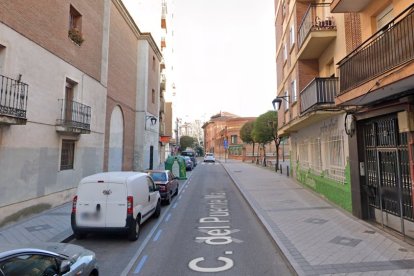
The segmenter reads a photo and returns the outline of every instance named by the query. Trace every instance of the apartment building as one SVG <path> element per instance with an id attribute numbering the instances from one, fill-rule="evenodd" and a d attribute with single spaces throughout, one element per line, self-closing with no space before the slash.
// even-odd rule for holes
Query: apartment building
<path id="1" fill-rule="evenodd" d="M 273 102 L 278 110 L 278 136 L 286 141 L 288 138 L 290 146 L 290 175 L 336 204 L 351 212 L 351 188 L 348 157 L 349 156 L 348 139 L 344 128 L 345 112 L 342 108 L 335 105 L 335 97 L 338 93 L 339 83 L 336 65 L 346 53 L 346 44 L 347 40 L 345 26 L 348 15 L 332 13 L 329 4 L 325 1 L 279 0 L 275 2 L 276 21 L 277 95 Z"/>
<path id="2" fill-rule="evenodd" d="M 336 0 L 331 3 L 331 11 L 335 14 L 345 13 L 352 15 L 352 20 L 345 24 L 346 32 L 350 34 L 350 40 L 354 43 L 338 63 L 340 89 L 334 103 L 347 110 L 346 125 L 349 140 L 353 214 L 360 218 L 375 222 L 384 227 L 393 229 L 407 237 L 414 237 L 413 191 L 414 169 L 414 7 L 413 1 L 397 0 L 366 0 L 362 1 Z"/>
<path id="3" fill-rule="evenodd" d="M 19 217 L 70 201 L 81 178 L 101 171 L 126 170 L 137 169 L 136 164 L 144 164 L 139 168 L 146 169 L 158 163 L 159 130 L 158 119 L 160 100 L 160 62 L 163 56 L 150 34 L 141 32 L 120 0 L 90 1 L 66 0 L 57 2 L 51 7 L 49 1 L 40 0 L 25 3 L 0 0 L 0 183 L 2 190 L 0 197 L 0 225 Z"/>
<path id="4" fill-rule="evenodd" d="M 103 57 L 104 34 L 103 30 L 109 1 L 56 1 L 53 6 L 47 1 L 28 1 L 25 6 L 19 1 L 0 1 L 0 185 L 2 189 L 0 196 L 0 223 L 4 223 L 34 210 L 42 210 L 71 200 L 74 188 L 82 177 L 102 171 L 103 167 L 106 95 L 107 78 L 104 73 L 107 67 Z"/>

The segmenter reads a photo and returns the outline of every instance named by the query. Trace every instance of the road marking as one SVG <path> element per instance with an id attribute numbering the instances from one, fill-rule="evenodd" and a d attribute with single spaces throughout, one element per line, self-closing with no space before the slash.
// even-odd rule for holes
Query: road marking
<path id="1" fill-rule="evenodd" d="M 158 240 L 162 232 L 161 228 L 160 231 L 159 229 L 156 235 L 153 240 L 154 242 Z"/>
<path id="2" fill-rule="evenodd" d="M 178 199 L 180 200 L 182 197 L 182 195 L 180 195 Z"/>
<path id="3" fill-rule="evenodd" d="M 134 272 L 134 274 L 138 274 L 141 270 L 145 263 L 148 257 L 148 255 L 144 255 L 139 263 L 136 268 Z"/>
<path id="4" fill-rule="evenodd" d="M 169 213 L 166 218 L 165 221 L 166 222 L 168 222 L 171 216 L 171 213 Z"/>
<path id="5" fill-rule="evenodd" d="M 172 207 L 174 210 L 177 206 L 177 203 L 175 203 Z"/>

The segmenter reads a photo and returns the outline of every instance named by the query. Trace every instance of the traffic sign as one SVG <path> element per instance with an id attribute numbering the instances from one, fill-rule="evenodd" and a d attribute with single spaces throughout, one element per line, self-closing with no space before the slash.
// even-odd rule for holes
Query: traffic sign
<path id="1" fill-rule="evenodd" d="M 228 149 L 228 142 L 226 138 L 224 141 L 224 148 L 227 149 Z"/>

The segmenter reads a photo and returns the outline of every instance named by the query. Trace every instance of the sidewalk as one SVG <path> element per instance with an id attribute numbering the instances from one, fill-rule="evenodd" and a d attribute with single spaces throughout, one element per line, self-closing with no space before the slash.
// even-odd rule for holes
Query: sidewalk
<path id="1" fill-rule="evenodd" d="M 233 160 L 227 160 L 221 163 L 234 181 L 261 221 L 293 267 L 299 275 L 327 275 L 331 274 L 344 275 L 414 275 L 414 247 L 365 222 L 354 217 L 344 211 L 337 208 L 293 180 L 270 169 L 266 169 L 252 164 Z M 46 242 L 50 241 L 59 242 L 69 239 L 72 234 L 70 223 L 71 201 L 60 206 L 19 222 L 0 229 L 0 243 L 15 242 L 23 243 L 28 242 Z"/>
<path id="2" fill-rule="evenodd" d="M 227 160 L 223 165 L 242 193 L 296 271 L 300 275 L 321 275 L 328 274 L 351 275 L 414 275 L 414 247 L 363 221 L 358 219 L 330 204 L 292 179 L 268 169 L 234 160 Z"/>

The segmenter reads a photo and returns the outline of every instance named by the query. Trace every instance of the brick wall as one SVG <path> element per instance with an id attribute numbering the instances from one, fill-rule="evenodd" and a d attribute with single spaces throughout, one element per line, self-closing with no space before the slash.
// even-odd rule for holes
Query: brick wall
<path id="1" fill-rule="evenodd" d="M 351 52 L 362 43 L 361 24 L 361 22 L 360 15 L 356 13 L 348 13 L 344 15 L 345 17 L 345 32 L 346 50 L 347 54 Z"/>
<path id="2" fill-rule="evenodd" d="M 105 133 L 104 171 L 108 169 L 108 154 L 111 113 L 116 105 L 119 105 L 122 110 L 124 118 L 123 165 L 123 170 L 132 170 L 134 146 L 135 126 L 135 113 L 137 66 L 137 54 L 138 40 L 115 6 L 111 3 L 110 33 L 109 48 L 108 75 L 108 88 L 107 92 L 108 96 Z"/>
<path id="3" fill-rule="evenodd" d="M 57 1 L 49 0 L 39 0 L 33 1 L 21 0 L 0 1 L 0 21 L 34 42 L 96 79 L 100 80 L 102 46 L 104 2 L 101 0 L 90 0 L 86 1 L 80 0 L 61 0 Z M 69 24 L 69 16 L 70 4 L 82 15 L 82 33 L 85 40 L 81 46 L 76 45 L 68 36 Z"/>

